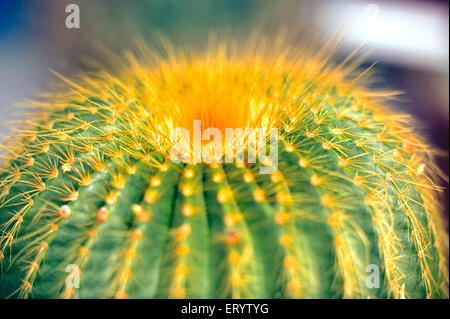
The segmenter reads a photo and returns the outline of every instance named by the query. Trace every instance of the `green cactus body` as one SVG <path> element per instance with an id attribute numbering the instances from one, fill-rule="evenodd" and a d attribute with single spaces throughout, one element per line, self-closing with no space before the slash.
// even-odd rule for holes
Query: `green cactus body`
<path id="1" fill-rule="evenodd" d="M 97 75 L 70 81 L 71 89 L 52 96 L 42 108 L 42 115 L 18 133 L 18 142 L 8 142 L 9 158 L 0 176 L 0 253 L 1 263 L 0 297 L 65 298 L 439 298 L 448 296 L 448 239 L 438 203 L 438 192 L 430 148 L 418 138 L 404 116 L 387 111 L 383 103 L 387 92 L 372 92 L 347 79 L 352 68 L 345 64 L 334 66 L 325 62 L 327 48 L 312 56 L 306 51 L 273 49 L 280 55 L 273 56 L 256 49 L 228 53 L 221 47 L 194 59 L 171 55 L 165 59 L 152 56 L 153 66 L 144 67 L 133 59 L 119 76 Z M 274 126 L 279 129 L 278 169 L 269 175 L 259 174 L 260 167 L 274 165 L 270 161 L 261 163 L 175 163 L 169 159 L 170 143 L 167 138 L 169 129 L 178 126 L 189 127 L 194 119 L 205 121 L 205 127 L 231 127 Z M 379 288 L 367 283 L 367 267 L 373 264 L 380 268 Z M 70 278 L 79 278 L 79 288 L 67 285 Z"/>

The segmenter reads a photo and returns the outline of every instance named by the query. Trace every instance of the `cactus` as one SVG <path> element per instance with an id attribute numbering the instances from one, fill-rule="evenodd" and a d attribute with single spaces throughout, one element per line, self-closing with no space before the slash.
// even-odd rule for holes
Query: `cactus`
<path id="1" fill-rule="evenodd" d="M 337 65 L 329 60 L 335 44 L 297 49 L 276 41 L 269 46 L 253 44 L 244 48 L 234 45 L 216 45 L 202 53 L 183 54 L 169 46 L 163 56 L 146 49 L 138 56 L 128 55 L 127 62 L 113 72 L 95 72 L 63 79 L 66 84 L 32 106 L 39 109 L 6 144 L 7 159 L 0 176 L 0 256 L 1 262 L 0 297 L 6 298 L 448 298 L 448 239 L 440 201 L 439 171 L 433 161 L 434 151 L 414 131 L 414 125 L 408 116 L 396 113 L 389 108 L 387 101 L 396 92 L 372 91 L 362 81 L 367 72 L 357 73 L 356 61 L 348 59 Z M 227 128 L 278 127 L 278 168 L 271 174 L 259 174 L 259 168 L 274 165 L 270 160 L 254 163 L 177 163 L 169 159 L 171 147 L 170 130 L 176 127 L 192 128 L 192 120 L 201 120 L 205 127 Z"/>

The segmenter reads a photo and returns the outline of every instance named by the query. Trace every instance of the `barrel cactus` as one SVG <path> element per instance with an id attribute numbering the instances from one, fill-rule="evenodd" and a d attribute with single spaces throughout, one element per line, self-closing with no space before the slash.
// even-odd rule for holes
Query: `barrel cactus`
<path id="1" fill-rule="evenodd" d="M 434 151 L 415 132 L 414 124 L 408 116 L 396 113 L 386 104 L 392 92 L 371 91 L 362 81 L 367 72 L 355 76 L 356 65 L 351 58 L 334 65 L 330 60 L 333 43 L 319 48 L 295 49 L 276 41 L 268 45 L 215 45 L 201 53 L 181 53 L 168 45 L 163 55 L 145 49 L 138 55 L 127 55 L 127 62 L 111 71 L 85 73 L 70 79 L 61 77 L 65 84 L 31 106 L 37 109 L 24 126 L 5 142 L 6 157 L 0 177 L 0 297 L 6 298 L 448 298 L 448 237 L 440 203 L 439 171 L 433 161 Z M 183 127 L 192 132 L 195 120 L 200 120 L 204 128 L 277 128 L 276 164 L 270 157 L 254 162 L 196 161 L 175 161 L 170 157 L 175 140 L 170 136 L 173 129 Z M 246 139 L 245 160 L 255 152 Z M 270 174 L 261 174 L 261 167 L 273 168 Z"/>

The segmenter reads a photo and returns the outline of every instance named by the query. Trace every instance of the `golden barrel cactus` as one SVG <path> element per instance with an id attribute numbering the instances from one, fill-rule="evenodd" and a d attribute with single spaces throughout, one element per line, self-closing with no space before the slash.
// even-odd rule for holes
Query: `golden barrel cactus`
<path id="1" fill-rule="evenodd" d="M 336 46 L 331 42 L 321 47 L 293 48 L 278 40 L 263 46 L 257 43 L 241 46 L 231 43 L 211 46 L 200 53 L 188 53 L 167 45 L 163 55 L 147 49 L 135 56 L 127 55 L 126 61 L 111 72 L 102 71 L 87 73 L 63 81 L 66 85 L 30 106 L 38 109 L 6 143 L 7 157 L 0 175 L 0 257 L 1 261 L 0 298 L 399 298 L 440 298 L 448 296 L 448 238 L 440 204 L 437 166 L 433 162 L 433 151 L 417 134 L 409 117 L 395 112 L 387 105 L 387 99 L 396 92 L 371 91 L 361 82 L 367 72 L 356 74 L 357 65 L 350 58 L 337 65 L 329 60 Z M 170 133 L 176 128 L 185 128 L 192 134 L 194 121 L 201 121 L 202 128 L 215 128 L 222 132 L 229 128 L 277 128 L 276 163 L 269 156 L 255 162 L 194 161 L 195 153 L 190 151 L 188 161 L 173 161 L 170 156 L 175 142 Z M 245 139 L 245 160 L 256 152 Z M 262 167 L 271 168 L 271 174 L 260 174 Z"/>

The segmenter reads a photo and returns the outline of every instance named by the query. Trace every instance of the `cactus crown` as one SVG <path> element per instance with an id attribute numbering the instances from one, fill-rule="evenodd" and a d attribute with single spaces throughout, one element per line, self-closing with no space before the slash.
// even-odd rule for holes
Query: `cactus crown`
<path id="1" fill-rule="evenodd" d="M 0 256 L 3 272 L 0 281 L 0 297 L 72 298 L 77 297 L 157 298 L 176 297 L 291 298 L 448 297 L 448 240 L 438 198 L 437 172 L 431 148 L 416 135 L 408 117 L 391 111 L 384 105 L 391 92 L 372 92 L 359 83 L 361 76 L 352 77 L 357 63 L 346 60 L 337 66 L 328 61 L 335 46 L 331 42 L 319 49 L 290 49 L 277 40 L 271 46 L 251 45 L 244 49 L 233 44 L 214 47 L 203 54 L 184 56 L 169 46 L 164 57 L 149 51 L 141 58 L 129 57 L 128 62 L 116 75 L 101 72 L 66 81 L 70 87 L 53 94 L 45 102 L 33 103 L 41 110 L 15 135 L 16 141 L 7 142 L 8 160 L 0 174 Z M 257 174 L 260 166 L 271 166 L 271 162 L 239 164 L 173 163 L 168 158 L 171 146 L 170 131 L 176 127 L 192 128 L 192 120 L 201 120 L 204 127 L 228 128 L 275 127 L 279 129 L 278 169 L 271 175 Z M 371 265 L 379 269 L 379 286 L 367 279 Z"/>

